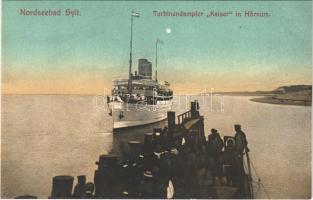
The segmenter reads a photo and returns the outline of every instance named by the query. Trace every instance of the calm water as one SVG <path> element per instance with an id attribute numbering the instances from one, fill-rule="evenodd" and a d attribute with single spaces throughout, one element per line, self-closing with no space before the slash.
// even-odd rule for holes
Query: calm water
<path id="1" fill-rule="evenodd" d="M 100 154 L 112 152 L 120 154 L 120 149 L 127 148 L 125 142 L 134 138 L 140 139 L 145 132 L 150 132 L 153 127 L 164 127 L 165 121 L 145 127 L 121 131 L 113 135 L 111 119 L 104 110 L 105 107 L 98 98 L 91 96 L 34 95 L 22 96 L 10 95 L 2 97 L 1 170 L 1 188 L 2 198 L 11 198 L 18 195 L 31 194 L 45 199 L 50 195 L 51 189 L 52 177 L 56 175 L 67 174 L 75 176 L 83 174 L 87 175 L 87 181 L 92 181 L 94 171 L 96 167 L 95 162 Z M 207 103 L 203 103 L 203 97 L 199 97 L 201 109 L 200 111 L 205 117 L 206 134 L 210 128 L 217 128 L 223 135 L 233 135 L 233 124 L 240 123 L 247 135 L 251 152 L 252 160 L 257 173 L 271 198 L 308 198 L 311 194 L 311 107 L 289 106 L 263 104 L 249 101 L 249 97 L 234 97 L 228 96 L 219 101 L 213 102 L 212 107 L 209 98 L 205 99 Z M 185 111 L 185 106 L 189 99 L 181 98 L 175 100 L 175 111 L 180 112 Z M 265 197 L 261 190 L 258 197 Z"/>

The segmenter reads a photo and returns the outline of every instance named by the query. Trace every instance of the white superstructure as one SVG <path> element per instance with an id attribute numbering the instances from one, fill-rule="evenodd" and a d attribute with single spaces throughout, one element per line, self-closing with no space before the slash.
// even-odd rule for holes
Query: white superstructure
<path id="1" fill-rule="evenodd" d="M 134 17 L 139 17 L 139 13 L 132 12 L 131 17 L 131 31 L 130 48 L 129 71 L 129 75 L 128 79 L 117 79 L 113 80 L 112 95 L 113 96 L 107 97 L 107 104 L 109 108 L 109 115 L 111 115 L 113 119 L 113 129 L 123 128 L 147 124 L 157 122 L 166 119 L 167 115 L 167 111 L 171 110 L 172 106 L 173 91 L 169 87 L 170 85 L 167 81 L 159 82 L 157 78 L 157 56 L 158 44 L 163 42 L 156 38 L 155 49 L 156 47 L 155 66 L 155 80 L 152 79 L 152 63 L 147 59 L 143 58 L 138 60 L 138 73 L 136 70 L 134 76 L 132 73 L 132 48 L 133 26 L 133 21 Z"/>

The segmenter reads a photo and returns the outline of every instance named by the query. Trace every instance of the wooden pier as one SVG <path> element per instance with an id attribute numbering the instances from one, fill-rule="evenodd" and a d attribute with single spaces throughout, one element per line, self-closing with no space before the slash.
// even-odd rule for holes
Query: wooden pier
<path id="1" fill-rule="evenodd" d="M 210 167 L 209 157 L 206 150 L 207 144 L 204 128 L 204 118 L 199 114 L 199 102 L 195 101 L 191 103 L 191 110 L 176 116 L 174 112 L 168 112 L 168 120 L 167 127 L 161 128 L 155 128 L 152 133 L 145 134 L 143 142 L 133 140 L 128 142 L 129 150 L 124 158 L 119 158 L 114 155 L 100 155 L 98 161 L 96 162 L 97 168 L 94 175 L 94 181 L 87 183 L 81 178 L 74 188 L 74 178 L 71 176 L 59 176 L 53 177 L 53 182 L 51 196 L 48 198 L 120 198 L 130 198 L 135 199 L 142 198 L 147 199 L 156 198 L 160 199 L 171 198 L 215 198 L 219 199 L 240 198 L 253 198 L 252 182 L 251 175 L 243 170 L 237 175 L 237 183 L 230 185 L 226 183 L 225 177 L 217 178 L 212 171 Z"/>

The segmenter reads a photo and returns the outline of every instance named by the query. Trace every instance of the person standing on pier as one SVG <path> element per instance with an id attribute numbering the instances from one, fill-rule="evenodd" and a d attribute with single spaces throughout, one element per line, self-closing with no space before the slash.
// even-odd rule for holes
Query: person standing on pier
<path id="1" fill-rule="evenodd" d="M 209 162 L 211 166 L 212 172 L 214 177 L 218 177 L 220 180 L 221 182 L 222 178 L 222 171 L 221 158 L 223 146 L 223 141 L 220 136 L 217 130 L 215 129 L 211 129 L 211 133 L 208 138 L 208 150 Z M 215 179 L 216 178 L 212 179 L 215 180 Z"/>
<path id="2" fill-rule="evenodd" d="M 235 150 L 237 151 L 238 155 L 242 157 L 242 156 L 244 152 L 245 149 L 248 153 L 249 151 L 249 150 L 247 146 L 248 144 L 245 133 L 241 130 L 241 125 L 237 124 L 235 124 L 234 126 L 235 132 L 236 130 L 235 137 Z"/>
<path id="3" fill-rule="evenodd" d="M 243 158 L 244 152 L 249 152 L 249 148 L 247 146 L 248 144 L 245 133 L 241 130 L 241 125 L 235 123 L 234 128 L 236 132 L 235 135 L 235 149 L 237 156 L 238 160 L 239 170 L 240 173 L 244 173 L 244 167 Z"/>
<path id="4" fill-rule="evenodd" d="M 236 175 L 235 176 L 235 181 L 234 181 L 239 188 L 239 190 L 241 194 L 243 193 L 245 189 L 243 175 L 245 173 L 244 170 L 243 156 L 245 152 L 249 152 L 249 148 L 247 146 L 248 144 L 245 133 L 241 130 L 241 125 L 235 123 L 234 128 L 236 132 L 235 135 L 235 150 L 237 155 L 238 163 L 238 170 Z"/>
<path id="5" fill-rule="evenodd" d="M 77 176 L 78 182 L 74 189 L 73 198 L 79 199 L 84 197 L 85 193 L 86 177 L 85 175 L 80 175 L 82 176 Z"/>
<path id="6" fill-rule="evenodd" d="M 237 182 L 236 183 L 238 174 L 240 174 L 239 167 L 239 161 L 237 156 L 237 152 L 235 150 L 235 141 L 233 137 L 230 137 L 226 139 L 224 137 L 225 143 L 225 150 L 224 150 L 222 158 L 223 170 L 226 176 L 227 184 L 230 186 L 236 186 Z"/>

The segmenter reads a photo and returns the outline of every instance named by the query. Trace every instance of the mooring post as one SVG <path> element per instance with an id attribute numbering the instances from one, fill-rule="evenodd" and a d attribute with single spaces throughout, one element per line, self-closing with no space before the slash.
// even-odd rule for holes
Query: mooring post
<path id="1" fill-rule="evenodd" d="M 73 185 L 74 177 L 70 176 L 56 176 L 54 177 L 53 178 L 52 188 L 51 197 L 49 198 L 58 199 L 67 199 L 71 198 Z"/>
<path id="2" fill-rule="evenodd" d="M 95 163 L 98 165 L 98 169 L 95 172 L 94 179 L 95 191 L 95 195 L 104 198 L 109 198 L 113 195 L 115 195 L 112 189 L 115 185 L 116 179 L 118 168 L 118 163 L 117 156 L 113 155 L 108 155 L 102 154 L 104 155 L 100 155 L 99 159 L 100 160 Z"/>
<path id="3" fill-rule="evenodd" d="M 168 126 L 168 131 L 169 135 L 173 135 L 173 134 L 175 130 L 175 112 L 171 111 L 169 111 L 167 112 Z"/>
<path id="4" fill-rule="evenodd" d="M 206 142 L 204 127 L 204 121 L 203 117 L 201 117 L 201 121 L 199 123 L 200 136 L 201 142 L 204 146 Z"/>
<path id="5" fill-rule="evenodd" d="M 100 155 L 99 160 L 99 161 L 95 163 L 98 165 L 98 170 L 104 170 L 108 168 L 113 169 L 116 167 L 117 163 L 117 156 L 113 155 L 109 155 L 103 154 L 104 155 Z"/>
<path id="6" fill-rule="evenodd" d="M 142 143 L 138 141 L 133 140 L 128 142 L 130 152 L 130 156 L 134 158 L 137 156 L 139 156 L 142 152 Z"/>
<path id="7" fill-rule="evenodd" d="M 154 140 L 154 134 L 152 133 L 145 133 L 144 136 L 144 141 L 143 150 L 144 154 L 148 154 L 152 152 Z"/>
<path id="8" fill-rule="evenodd" d="M 199 110 L 198 112 L 199 108 L 199 104 L 198 101 L 195 100 L 194 102 L 191 102 L 191 118 L 198 117 L 199 115 Z"/>
<path id="9" fill-rule="evenodd" d="M 191 116 L 192 118 L 195 117 L 196 107 L 195 101 L 194 103 L 192 100 L 191 105 Z"/>

